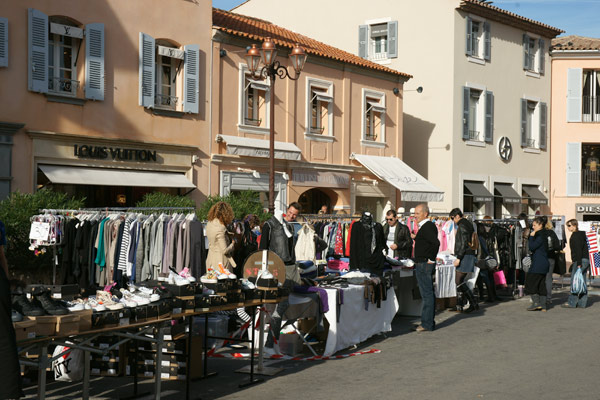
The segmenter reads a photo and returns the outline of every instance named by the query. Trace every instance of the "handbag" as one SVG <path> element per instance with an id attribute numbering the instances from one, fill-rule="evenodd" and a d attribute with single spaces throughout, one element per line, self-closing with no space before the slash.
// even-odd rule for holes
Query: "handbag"
<path id="1" fill-rule="evenodd" d="M 507 284 L 506 278 L 503 270 L 499 270 L 499 271 L 494 272 L 494 281 L 497 286 L 501 286 L 505 287 Z"/>
<path id="2" fill-rule="evenodd" d="M 531 256 L 527 255 L 522 260 L 522 268 L 525 273 L 529 273 L 528 272 L 532 264 L 532 261 Z"/>
<path id="3" fill-rule="evenodd" d="M 557 254 L 553 272 L 560 275 L 564 275 L 566 272 L 566 260 L 565 253 L 561 251 L 557 253 Z"/>

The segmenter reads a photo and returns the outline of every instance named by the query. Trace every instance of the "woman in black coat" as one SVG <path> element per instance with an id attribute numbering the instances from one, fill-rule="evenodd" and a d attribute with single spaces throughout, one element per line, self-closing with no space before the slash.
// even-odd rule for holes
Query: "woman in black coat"
<path id="1" fill-rule="evenodd" d="M 541 310 L 546 311 L 546 286 L 545 282 L 549 267 L 547 248 L 547 236 L 544 227 L 545 223 L 544 218 L 539 216 L 534 219 L 532 226 L 532 231 L 528 240 L 532 263 L 525 280 L 525 289 L 527 294 L 531 295 L 533 304 L 526 309 L 529 311 L 537 311 Z"/>
<path id="2" fill-rule="evenodd" d="M 572 266 L 571 267 L 571 278 L 578 269 L 581 268 L 584 279 L 590 266 L 589 251 L 585 232 L 578 230 L 578 222 L 576 219 L 572 219 L 566 222 L 567 229 L 571 232 L 571 236 L 569 240 L 569 245 L 571 253 Z M 568 302 L 562 305 L 562 307 L 569 308 L 577 308 L 575 307 L 585 308 L 587 304 L 587 293 L 580 295 L 569 294 Z"/>

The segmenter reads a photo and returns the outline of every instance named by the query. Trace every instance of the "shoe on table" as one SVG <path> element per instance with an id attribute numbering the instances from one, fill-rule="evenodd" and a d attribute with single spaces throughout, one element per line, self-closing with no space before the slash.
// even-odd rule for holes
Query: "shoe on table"
<path id="1" fill-rule="evenodd" d="M 167 282 L 174 285 L 181 286 L 187 285 L 191 282 L 189 280 L 172 271 L 170 271 L 169 276 Z"/>
<path id="2" fill-rule="evenodd" d="M 12 305 L 15 310 L 21 314 L 25 316 L 41 316 L 45 315 L 45 311 L 36 299 L 35 303 L 30 301 L 25 294 L 20 294 L 13 297 L 13 301 Z"/>
<path id="3" fill-rule="evenodd" d="M 11 313 L 11 319 L 13 323 L 15 322 L 19 322 L 23 320 L 23 315 L 17 311 L 13 309 Z"/>
<path id="4" fill-rule="evenodd" d="M 178 274 L 182 277 L 186 279 L 190 282 L 196 282 L 196 278 L 192 276 L 187 266 Z"/>
<path id="5" fill-rule="evenodd" d="M 102 303 L 107 309 L 112 310 L 116 310 L 123 309 L 124 305 L 120 302 L 116 302 L 112 299 L 112 295 L 108 292 L 101 290 L 103 291 L 97 291 L 96 293 L 96 297 L 97 301 Z"/>
<path id="6" fill-rule="evenodd" d="M 149 304 L 150 302 L 149 298 L 142 297 L 126 289 L 122 288 L 120 290 L 123 296 L 124 297 L 121 298 L 130 303 L 135 303 L 136 305 L 135 307 Z"/>
<path id="7" fill-rule="evenodd" d="M 97 300 L 95 296 L 90 296 L 87 301 L 88 306 L 94 311 L 98 312 L 105 311 L 107 310 L 106 306 Z"/>
<path id="8" fill-rule="evenodd" d="M 48 291 L 44 291 L 41 295 L 36 295 L 35 297 L 39 302 L 42 306 L 42 307 L 48 314 L 53 315 L 65 315 L 69 313 L 68 309 L 52 299 Z"/>

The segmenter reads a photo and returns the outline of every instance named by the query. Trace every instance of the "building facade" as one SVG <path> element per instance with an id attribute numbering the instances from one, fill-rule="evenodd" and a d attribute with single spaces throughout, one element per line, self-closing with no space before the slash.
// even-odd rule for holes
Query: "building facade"
<path id="1" fill-rule="evenodd" d="M 111 0 L 87 3 L 68 0 L 52 1 L 30 0 L 7 3 L 0 11 L 0 97 L 0 200 L 12 191 L 30 192 L 46 187 L 85 197 L 87 206 L 132 206 L 146 193 L 158 190 L 175 194 L 188 194 L 198 202 L 209 193 L 206 163 L 210 156 L 202 150 L 208 140 L 209 124 L 209 106 L 208 101 L 212 11 L 210 3 L 169 0 L 170 13 L 156 13 L 166 2 L 133 0 L 126 3 Z"/>
<path id="2" fill-rule="evenodd" d="M 445 193 L 444 201 L 429 204 L 434 210 L 447 211 L 457 206 L 467 211 L 499 217 L 521 213 L 548 212 L 549 163 L 550 159 L 547 144 L 550 96 L 550 71 L 549 52 L 550 40 L 561 32 L 556 28 L 512 14 L 492 5 L 475 0 L 439 0 L 432 2 L 391 2 L 377 1 L 367 4 L 358 0 L 348 0 L 341 8 L 338 3 L 309 0 L 291 13 L 282 12 L 273 0 L 250 0 L 237 7 L 235 11 L 270 20 L 333 45 L 379 64 L 411 73 L 413 78 L 404 89 L 404 161 Z"/>
<path id="3" fill-rule="evenodd" d="M 600 138 L 600 39 L 596 39 L 574 36 L 565 36 L 552 41 L 552 98 L 553 110 L 551 122 L 551 206 L 554 213 L 583 221 L 600 220 Z"/>

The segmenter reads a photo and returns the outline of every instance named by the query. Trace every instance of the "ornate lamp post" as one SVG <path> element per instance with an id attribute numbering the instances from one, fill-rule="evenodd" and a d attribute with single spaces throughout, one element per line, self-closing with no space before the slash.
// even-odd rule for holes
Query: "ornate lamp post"
<path id="1" fill-rule="evenodd" d="M 248 67 L 254 78 L 258 70 L 258 77 L 263 78 L 269 78 L 270 82 L 270 132 L 269 155 L 269 212 L 274 214 L 274 183 L 275 179 L 274 152 L 274 139 L 275 135 L 274 126 L 274 111 L 275 97 L 274 93 L 275 85 L 275 81 L 277 77 L 283 79 L 287 77 L 292 80 L 298 80 L 306 60 L 306 54 L 303 48 L 296 43 L 289 56 L 290 60 L 295 72 L 294 76 L 290 75 L 286 67 L 281 65 L 276 59 L 277 49 L 271 38 L 267 37 L 260 50 L 253 44 L 251 48 L 247 51 L 246 57 Z M 262 60 L 263 66 L 259 69 Z"/>

